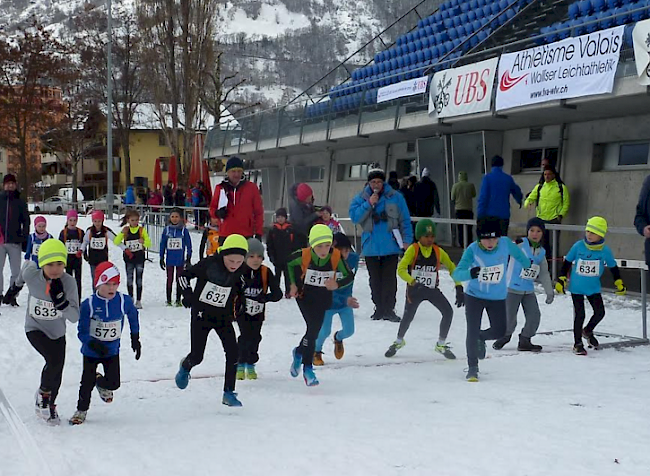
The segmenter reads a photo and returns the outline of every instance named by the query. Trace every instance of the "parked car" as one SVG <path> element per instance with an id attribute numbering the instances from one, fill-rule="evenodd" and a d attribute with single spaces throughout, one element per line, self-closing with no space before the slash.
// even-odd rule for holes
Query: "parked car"
<path id="1" fill-rule="evenodd" d="M 103 195 L 96 199 L 91 201 L 87 202 L 88 210 L 101 210 L 105 212 L 108 210 L 107 201 L 107 195 Z M 118 213 L 124 208 L 123 202 L 124 196 L 119 194 L 113 194 L 113 209 L 114 213 Z"/>
<path id="2" fill-rule="evenodd" d="M 34 213 L 44 213 L 63 214 L 67 212 L 71 207 L 72 203 L 63 197 L 57 196 L 52 197 L 48 198 L 41 202 L 35 202 L 33 205 L 33 209 Z"/>

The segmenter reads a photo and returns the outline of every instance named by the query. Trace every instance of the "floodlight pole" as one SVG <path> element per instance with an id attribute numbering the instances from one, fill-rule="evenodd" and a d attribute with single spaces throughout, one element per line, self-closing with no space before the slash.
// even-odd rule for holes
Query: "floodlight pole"
<path id="1" fill-rule="evenodd" d="M 112 143 L 112 90 L 112 5 L 111 0 L 107 0 L 107 34 L 108 38 L 107 45 L 107 189 L 106 202 L 107 208 L 106 212 L 109 220 L 113 219 L 113 158 L 112 154 L 113 150 Z"/>

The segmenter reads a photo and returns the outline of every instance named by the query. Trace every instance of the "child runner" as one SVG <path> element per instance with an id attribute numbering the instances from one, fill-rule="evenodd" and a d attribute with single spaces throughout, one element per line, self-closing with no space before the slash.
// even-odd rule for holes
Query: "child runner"
<path id="1" fill-rule="evenodd" d="M 91 280 L 94 283 L 95 272 L 98 265 L 103 262 L 108 261 L 109 254 L 108 243 L 114 241 L 116 234 L 108 227 L 104 225 L 105 216 L 103 211 L 99 210 L 91 212 L 92 226 L 88 228 L 85 234 L 81 248 L 84 258 L 90 264 Z M 121 248 L 124 248 L 122 244 Z"/>
<path id="2" fill-rule="evenodd" d="M 82 344 L 83 366 L 77 410 L 69 421 L 72 426 L 84 423 L 90 405 L 92 389 L 96 387 L 101 399 L 108 404 L 113 401 L 113 391 L 120 387 L 120 364 L 119 360 L 120 342 L 124 321 L 124 315 L 128 317 L 131 339 L 131 346 L 137 361 L 141 355 L 141 345 L 139 339 L 139 327 L 138 312 L 131 298 L 118 292 L 120 277 L 119 269 L 109 261 L 96 266 L 96 275 L 94 281 L 95 293 L 81 304 L 78 326 L 78 337 Z M 96 372 L 99 364 L 103 367 L 104 375 Z"/>
<path id="3" fill-rule="evenodd" d="M 327 225 L 317 224 L 311 228 L 309 236 L 309 247 L 296 252 L 292 255 L 293 259 L 288 263 L 288 271 L 290 279 L 290 296 L 297 298 L 298 306 L 306 323 L 306 332 L 297 347 L 293 349 L 293 360 L 290 371 L 292 377 L 298 377 L 301 362 L 303 366 L 303 376 L 307 386 L 314 386 L 320 384 L 313 370 L 313 362 L 316 340 L 320 331 L 326 311 L 332 307 L 332 293 L 340 287 L 344 287 L 352 283 L 354 276 L 341 256 L 340 252 L 336 249 L 332 250 L 333 234 Z"/>
<path id="4" fill-rule="evenodd" d="M 46 230 L 47 223 L 45 217 L 41 216 L 37 216 L 34 220 L 35 232 L 28 235 L 27 246 L 25 252 L 25 260 L 30 260 L 38 265 L 38 254 L 41 244 L 53 236 Z"/>
<path id="5" fill-rule="evenodd" d="M 239 351 L 239 358 L 237 370 L 237 379 L 242 381 L 246 378 L 253 380 L 257 379 L 255 364 L 259 361 L 258 349 L 262 339 L 261 330 L 265 317 L 265 304 L 269 302 L 278 302 L 283 296 L 277 277 L 262 263 L 264 259 L 264 246 L 257 238 L 249 238 L 248 243 L 248 253 L 246 257 L 246 264 L 243 268 L 243 273 L 246 301 L 246 311 L 237 321 L 240 332 L 238 343 Z"/>
<path id="6" fill-rule="evenodd" d="M 191 266 L 192 246 L 190 234 L 185 225 L 182 215 L 182 212 L 178 207 L 171 210 L 169 217 L 169 223 L 164 229 L 161 237 L 159 254 L 160 256 L 160 266 L 162 270 L 166 270 L 167 276 L 166 288 L 167 306 L 172 306 L 172 289 L 174 280 L 179 278 L 181 273 L 185 267 Z M 181 308 L 181 290 L 177 282 L 176 291 L 176 306 Z"/>
<path id="7" fill-rule="evenodd" d="M 505 335 L 506 327 L 506 307 L 507 287 L 505 275 L 510 255 L 524 267 L 529 269 L 531 261 L 516 244 L 506 237 L 501 237 L 501 229 L 499 219 L 494 217 L 483 217 L 478 220 L 477 225 L 478 240 L 470 245 L 464 252 L 458 266 L 452 275 L 455 281 L 469 281 L 465 293 L 465 301 L 467 326 L 466 349 L 469 369 L 465 378 L 471 382 L 478 382 L 478 359 L 484 359 L 486 354 L 485 341 L 499 339 Z M 481 331 L 481 322 L 484 309 L 487 313 L 491 328 Z"/>
<path id="8" fill-rule="evenodd" d="M 578 355 L 588 355 L 582 342 L 583 336 L 587 341 L 589 346 L 598 349 L 599 343 L 594 334 L 594 329 L 603 319 L 605 315 L 604 303 L 602 298 L 600 278 L 604 272 L 605 266 L 609 268 L 615 281 L 616 295 L 625 295 L 628 290 L 621 279 L 620 273 L 610 248 L 604 243 L 608 225 L 604 218 L 596 216 L 589 219 L 586 226 L 585 238 L 575 243 L 566 256 L 555 288 L 558 293 L 565 294 L 568 280 L 568 289 L 571 293 L 574 309 L 574 353 Z M 583 328 L 585 317 L 585 309 L 584 300 L 585 296 L 589 302 L 594 312 L 588 324 Z M 567 278 L 570 269 L 572 278 Z"/>
<path id="9" fill-rule="evenodd" d="M 245 312 L 244 285 L 241 268 L 248 250 L 248 243 L 242 235 L 233 234 L 227 237 L 217 254 L 202 260 L 182 273 L 178 281 L 183 291 L 183 305 L 187 308 L 191 308 L 191 351 L 182 361 L 175 378 L 176 385 L 181 389 L 185 389 L 189 382 L 191 369 L 202 362 L 209 333 L 214 330 L 221 340 L 226 357 L 224 389 L 222 403 L 227 406 L 242 407 L 235 390 L 238 355 L 238 347 L 233 322 Z M 194 291 L 189 283 L 193 278 L 197 280 Z"/>
<path id="10" fill-rule="evenodd" d="M 17 296 L 25 283 L 29 291 L 25 325 L 27 338 L 34 348 L 43 356 L 45 363 L 41 376 L 40 387 L 36 394 L 35 410 L 37 415 L 55 426 L 60 422 L 55 402 L 60 388 L 65 358 L 66 344 L 65 336 L 66 321 L 77 322 L 79 318 L 79 302 L 75 279 L 64 272 L 68 255 L 65 245 L 59 240 L 51 239 L 40 245 L 38 258 L 40 269 L 30 260 L 25 263 L 16 282 L 5 294 L 3 302 L 8 303 Z"/>
<path id="11" fill-rule="evenodd" d="M 505 336 L 493 343 L 494 350 L 500 350 L 510 341 L 517 325 L 517 316 L 520 305 L 524 308 L 525 324 L 519 336 L 518 351 L 541 352 L 542 346 L 531 344 L 531 339 L 536 333 L 540 323 L 541 314 L 535 293 L 534 284 L 535 280 L 539 278 L 546 294 L 546 304 L 550 304 L 554 301 L 553 287 L 546 258 L 546 251 L 544 247 L 545 224 L 541 219 L 534 217 L 527 222 L 527 237 L 517 241 L 520 248 L 533 263 L 529 268 L 524 268 L 515 260 L 511 256 L 506 276 L 508 291 L 506 302 L 506 312 L 507 320 Z"/>
<path id="12" fill-rule="evenodd" d="M 342 329 L 336 332 L 333 337 L 334 347 L 334 356 L 339 360 L 344 356 L 344 348 L 343 341 L 353 335 L 355 330 L 353 309 L 359 308 L 358 300 L 352 296 L 354 282 L 352 281 L 349 285 L 338 289 L 333 292 L 331 308 L 325 312 L 323 323 L 315 345 L 315 352 L 313 365 L 318 366 L 324 365 L 322 348 L 325 341 L 331 333 L 333 317 L 338 314 L 341 320 Z M 339 252 L 352 272 L 356 274 L 359 262 L 359 255 L 352 251 L 352 245 L 348 237 L 340 232 L 333 235 L 333 245 Z"/>
<path id="13" fill-rule="evenodd" d="M 331 229 L 333 234 L 339 233 L 343 233 L 343 230 L 339 222 L 332 217 L 333 212 L 331 206 L 323 206 L 320 210 L 321 216 L 317 223 L 321 223 L 327 226 Z"/>
<path id="14" fill-rule="evenodd" d="M 78 218 L 78 214 L 76 210 L 72 209 L 66 213 L 66 227 L 60 232 L 59 239 L 65 244 L 68 251 L 68 256 L 66 268 L 66 272 L 70 275 L 75 277 L 78 289 L 78 295 L 81 296 L 81 286 L 82 254 L 81 247 L 84 237 L 84 233 L 81 229 L 77 227 Z"/>
<path id="15" fill-rule="evenodd" d="M 133 298 L 133 282 L 135 273 L 135 279 L 137 291 L 137 297 L 135 305 L 137 309 L 142 309 L 141 303 L 143 287 L 143 277 L 145 257 L 145 250 L 151 246 L 151 241 L 145 228 L 139 225 L 139 213 L 135 210 L 128 210 L 125 215 L 122 221 L 123 225 L 128 223 L 114 239 L 114 244 L 119 245 L 124 241 L 124 259 L 126 267 L 127 279 L 127 289 L 129 296 Z"/>
<path id="16" fill-rule="evenodd" d="M 294 232 L 293 227 L 287 220 L 287 210 L 284 208 L 279 208 L 275 213 L 275 222 L 268 232 L 267 236 L 266 245 L 270 260 L 273 264 L 279 281 L 280 275 L 284 274 L 285 296 L 288 299 L 290 284 L 287 272 L 287 264 L 291 255 L 296 248 L 294 241 Z"/>
<path id="17" fill-rule="evenodd" d="M 385 353 L 385 357 L 393 357 L 397 351 L 405 346 L 404 336 L 414 318 L 420 304 L 425 301 L 429 302 L 441 312 L 442 318 L 440 323 L 438 340 L 434 350 L 448 359 L 456 358 L 446 341 L 451 325 L 453 317 L 453 310 L 451 305 L 439 288 L 439 271 L 442 264 L 452 275 L 456 267 L 444 250 L 435 244 L 435 225 L 431 219 L 425 219 L 417 222 L 415 229 L 415 235 L 418 242 L 409 246 L 398 266 L 398 276 L 408 283 L 404 314 L 397 333 L 397 338 Z M 462 284 L 456 281 L 456 307 L 464 306 L 464 294 Z"/>
<path id="18" fill-rule="evenodd" d="M 217 251 L 219 246 L 219 219 L 215 217 L 210 217 L 209 224 L 206 225 L 200 244 L 199 253 L 199 259 L 203 259 L 204 255 L 206 257 L 214 255 Z"/>

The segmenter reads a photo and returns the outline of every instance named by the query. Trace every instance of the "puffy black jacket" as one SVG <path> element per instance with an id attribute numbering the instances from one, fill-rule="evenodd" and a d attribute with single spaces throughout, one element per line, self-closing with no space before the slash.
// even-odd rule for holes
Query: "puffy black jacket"
<path id="1" fill-rule="evenodd" d="M 414 194 L 415 194 L 416 210 L 416 216 L 421 217 L 430 217 L 434 215 L 434 210 L 440 215 L 440 202 L 436 184 L 428 177 L 426 176 L 421 178 L 421 181 L 416 184 Z"/>
<path id="2" fill-rule="evenodd" d="M 638 232 L 643 236 L 644 228 L 650 224 L 650 175 L 648 175 L 644 181 L 639 197 L 639 200 L 636 209 L 636 213 L 634 221 L 634 224 Z M 645 244 L 645 249 L 646 261 L 650 266 L 650 239 L 646 239 Z"/>
<path id="3" fill-rule="evenodd" d="M 0 224 L 4 238 L 5 243 L 21 244 L 26 243 L 30 228 L 30 220 L 26 202 L 21 198 L 19 191 L 2 191 L 0 194 Z"/>
<path id="4" fill-rule="evenodd" d="M 296 189 L 299 184 L 297 183 L 291 187 L 289 195 L 289 201 L 290 221 L 295 232 L 295 240 L 297 248 L 303 248 L 308 246 L 308 236 L 312 227 L 319 217 L 314 210 L 313 205 L 304 203 L 299 201 L 296 196 Z"/>

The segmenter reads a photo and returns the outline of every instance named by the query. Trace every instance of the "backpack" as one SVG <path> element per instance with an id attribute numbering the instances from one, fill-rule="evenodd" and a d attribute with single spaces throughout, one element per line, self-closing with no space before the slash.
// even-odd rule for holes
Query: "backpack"
<path id="1" fill-rule="evenodd" d="M 301 263 L 302 272 L 301 279 L 305 280 L 304 279 L 306 275 L 308 267 L 311 261 L 311 253 L 312 249 L 308 247 L 302 249 L 302 265 Z M 333 271 L 337 270 L 341 257 L 340 251 L 334 247 L 330 256 L 330 261 Z"/>
<path id="2" fill-rule="evenodd" d="M 440 268 L 440 248 L 434 244 L 432 247 L 436 255 L 436 270 L 437 272 Z M 414 266 L 416 262 L 419 255 L 420 249 L 419 243 L 414 243 L 413 246 L 414 246 L 415 254 L 412 266 Z"/>
<path id="3" fill-rule="evenodd" d="M 83 240 L 84 234 L 83 230 L 77 227 L 76 228 L 77 233 L 80 238 L 80 240 Z M 66 226 L 63 231 L 63 238 L 64 236 L 63 242 L 65 243 L 67 240 L 68 227 Z"/>
<path id="4" fill-rule="evenodd" d="M 261 273 L 263 294 L 267 294 L 268 284 L 268 273 L 269 269 L 266 266 L 262 265 L 260 269 Z"/>

